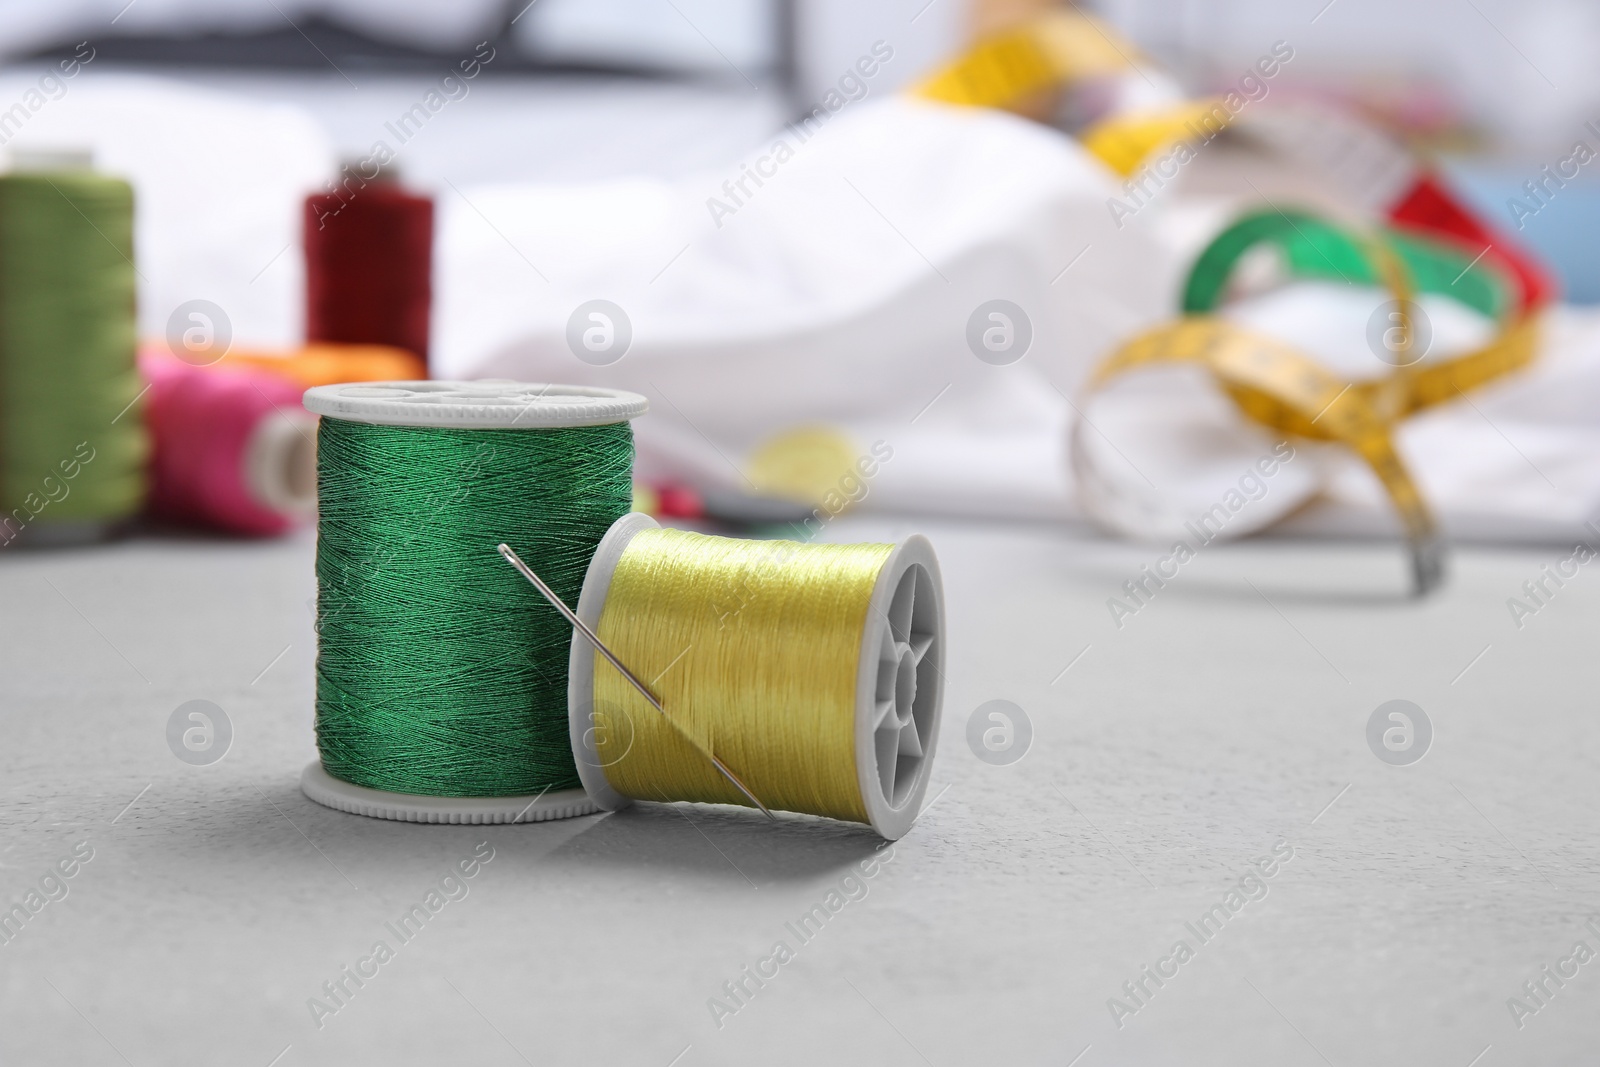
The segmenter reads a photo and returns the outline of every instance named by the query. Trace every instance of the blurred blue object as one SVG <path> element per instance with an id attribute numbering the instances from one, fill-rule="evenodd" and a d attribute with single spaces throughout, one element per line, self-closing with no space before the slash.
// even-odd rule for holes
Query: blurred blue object
<path id="1" fill-rule="evenodd" d="M 1542 177 L 1539 164 L 1513 165 L 1455 161 L 1446 164 L 1447 172 L 1471 206 L 1498 229 L 1515 236 L 1544 259 L 1559 279 L 1563 300 L 1579 304 L 1600 304 L 1600 176 L 1590 173 L 1589 166 L 1560 188 L 1551 187 L 1542 204 L 1530 196 L 1523 184 Z M 1518 221 L 1509 203 L 1514 198 L 1538 210 Z"/>

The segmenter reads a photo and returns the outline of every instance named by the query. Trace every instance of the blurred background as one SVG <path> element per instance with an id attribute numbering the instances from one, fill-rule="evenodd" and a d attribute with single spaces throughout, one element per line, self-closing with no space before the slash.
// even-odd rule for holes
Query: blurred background
<path id="1" fill-rule="evenodd" d="M 842 0 L 549 0 L 451 4 L 242 2 L 42 3 L 4 3 L 6 67 L 24 76 L 88 38 L 98 51 L 92 76 L 141 74 L 309 112 L 337 156 L 364 154 L 380 127 L 481 40 L 500 49 L 472 107 L 406 150 L 406 176 L 423 188 L 488 180 L 585 180 L 631 173 L 672 174 L 727 164 L 819 99 L 836 77 L 877 39 L 892 41 L 897 56 L 872 83 L 884 94 L 912 84 L 963 50 L 983 18 L 1004 21 L 1006 7 L 967 0 L 885 0 L 866 9 Z M 1502 213 L 1527 173 L 1564 152 L 1600 103 L 1600 72 L 1591 59 L 1600 34 L 1600 10 L 1579 0 L 1410 0 L 1396 5 L 1360 0 L 1300 3 L 1109 0 L 1079 7 L 1101 15 L 1196 92 L 1222 83 L 1273 39 L 1291 38 L 1298 55 L 1283 80 L 1338 97 L 1380 116 L 1417 146 L 1436 151 L 1486 213 Z M 1576 229 L 1595 212 L 1595 179 L 1587 173 L 1556 209 L 1530 222 L 1523 238 L 1557 264 L 1571 301 L 1600 300 L 1593 242 L 1579 241 Z M 194 150 L 204 152 L 205 132 L 196 129 Z"/>
<path id="2" fill-rule="evenodd" d="M 1298 186 L 1229 137 L 1143 203 L 1094 137 L 1096 124 L 1259 83 L 1248 118 L 1308 100 L 1381 136 L 1420 173 L 1434 169 L 1456 205 L 1482 225 L 1483 254 L 1502 236 L 1553 282 L 1558 376 L 1498 383 L 1475 406 L 1423 416 L 1397 431 L 1400 450 L 1449 533 L 1468 539 L 1570 539 L 1600 506 L 1591 408 L 1597 335 L 1582 309 L 1600 299 L 1596 171 L 1573 151 L 1600 143 L 1600 73 L 1592 60 L 1600 9 L 1576 0 L 1459 0 L 1056 4 L 1027 0 L 551 0 L 453 3 L 110 1 L 5 4 L 0 141 L 16 172 L 73 164 L 130 184 L 142 384 L 166 357 L 275 371 L 300 386 L 353 378 L 497 376 L 618 386 L 647 393 L 656 411 L 640 428 L 640 471 L 653 507 L 752 489 L 812 505 L 838 462 L 882 438 L 905 446 L 861 507 L 1092 523 L 1128 536 L 1165 536 L 1085 499 L 1069 435 L 1080 416 L 1095 425 L 1109 481 L 1143 480 L 1182 513 L 1205 507 L 1272 435 L 1217 407 L 1214 387 L 1189 381 L 1164 402 L 1123 395 L 1100 420 L 1082 412 L 1090 370 L 1136 332 L 1177 314 L 1181 283 L 1202 248 L 1242 211 L 1279 209 Z M 1076 46 L 1116 58 L 1050 100 L 937 109 L 909 103 L 976 49 L 1051 12 L 1081 20 Z M 1323 448 L 1317 468 L 1236 529 L 1388 537 L 1399 527 L 1367 469 Z M 278 532 L 309 517 L 309 452 L 281 427 L 246 496 L 291 519 L 218 520 L 215 486 L 152 493 L 156 513 L 243 532 Z M 1383 372 L 1361 338 L 1380 288 L 1348 307 L 1313 286 L 1293 302 L 1241 311 L 1353 380 Z M 999 374 L 963 339 L 981 304 L 1004 298 L 1028 319 L 1029 359 Z M 210 430 L 179 446 L 169 428 L 197 424 L 154 391 L 136 404 L 152 427 L 155 482 L 172 481 L 183 454 L 220 448 Z M 622 312 L 629 346 L 611 362 L 585 358 L 569 344 L 571 321 L 597 299 Z M 1441 356 L 1462 353 L 1492 335 L 1495 318 L 1423 302 Z M 310 423 L 279 397 L 271 407 L 306 442 Z M 821 426 L 838 438 L 825 448 L 783 438 Z M 1374 212 L 1347 189 L 1317 207 Z M 117 413 L 133 394 L 117 392 L 99 403 Z M 261 417 L 233 406 L 223 421 Z"/>

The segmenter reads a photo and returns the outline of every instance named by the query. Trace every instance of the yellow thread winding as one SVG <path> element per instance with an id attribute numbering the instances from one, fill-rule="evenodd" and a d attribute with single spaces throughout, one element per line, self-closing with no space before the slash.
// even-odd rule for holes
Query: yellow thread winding
<path id="1" fill-rule="evenodd" d="M 893 544 L 816 545 L 785 541 L 739 541 L 668 529 L 648 529 L 636 534 L 617 563 L 598 628 L 599 637 L 652 688 L 675 724 L 728 764 L 768 807 L 866 823 L 870 820 L 857 778 L 855 741 L 858 667 L 872 593 Z M 653 800 L 747 804 L 743 796 L 608 664 L 597 658 L 594 669 L 595 749 L 608 783 L 624 796 Z"/>

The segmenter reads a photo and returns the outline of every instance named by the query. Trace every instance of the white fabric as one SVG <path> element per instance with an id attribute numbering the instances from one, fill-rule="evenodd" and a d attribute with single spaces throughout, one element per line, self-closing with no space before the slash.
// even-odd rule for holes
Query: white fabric
<path id="1" fill-rule="evenodd" d="M 1070 512 L 1063 445 L 1070 407 L 1065 397 L 1116 338 L 1158 319 L 1171 304 L 1177 259 L 1142 225 L 1117 231 L 1104 204 L 1113 189 L 1109 172 L 1074 143 L 1024 120 L 985 111 L 949 109 L 898 98 L 849 106 L 806 142 L 784 133 L 795 154 L 717 226 L 705 202 L 741 170 L 671 182 L 628 181 L 578 187 L 475 188 L 442 203 L 435 341 L 439 373 L 576 381 L 634 390 L 651 398 L 653 413 L 637 425 L 644 473 L 739 489 L 749 451 L 781 430 L 819 422 L 842 428 L 862 449 L 883 438 L 895 451 L 869 489 L 874 506 L 971 514 L 1062 516 Z M 598 297 L 616 302 L 631 319 L 635 340 L 620 363 L 593 368 L 575 358 L 564 339 L 568 317 L 578 305 Z M 965 342 L 967 321 L 980 304 L 997 297 L 1017 303 L 1033 322 L 1034 338 L 1025 359 L 1007 367 L 980 362 Z"/>
<path id="2" fill-rule="evenodd" d="M 1600 515 L 1600 312 L 1561 307 L 1550 312 L 1546 340 L 1533 367 L 1404 421 L 1395 435 L 1397 449 L 1451 538 L 1470 541 L 1561 542 L 1588 536 L 1582 524 Z M 1230 402 L 1198 371 L 1153 370 L 1114 382 L 1088 412 L 1099 433 L 1079 435 L 1125 498 L 1140 504 L 1155 500 L 1174 513 L 1163 520 L 1127 521 L 1123 531 L 1158 541 L 1181 535 L 1180 526 L 1219 501 L 1280 436 L 1242 419 Z M 1262 529 L 1308 535 L 1393 536 L 1400 526 L 1380 484 L 1366 465 L 1343 448 L 1301 442 L 1295 460 L 1268 480 L 1269 489 L 1230 520 L 1221 537 L 1230 538 Z M 1367 323 L 1387 293 L 1307 282 L 1236 302 L 1225 313 L 1240 325 L 1289 342 L 1352 381 L 1388 371 L 1367 346 Z M 1419 301 L 1433 331 L 1429 362 L 1464 353 L 1492 337 L 1492 323 L 1445 297 L 1428 295 Z"/>
<path id="3" fill-rule="evenodd" d="M 669 180 L 632 179 L 571 186 L 467 186 L 440 196 L 434 345 L 441 376 L 500 376 L 607 385 L 645 393 L 654 411 L 638 423 L 643 474 L 739 489 L 751 450 L 781 431 L 818 423 L 838 427 L 863 451 L 880 438 L 895 450 L 870 483 L 864 508 L 1023 518 L 1080 519 L 1065 450 L 1082 376 L 1121 339 L 1170 315 L 1186 264 L 1231 209 L 1173 193 L 1116 229 L 1104 205 L 1116 183 L 1094 159 L 1057 134 L 1009 116 L 890 100 L 850 103 L 808 140 L 782 133 L 795 153 L 718 224 L 706 207 L 742 169 Z M 130 177 L 136 189 L 141 333 L 159 336 L 175 306 L 198 297 L 223 306 L 239 344 L 294 344 L 302 328 L 301 198 L 331 175 L 335 156 L 321 127 L 304 111 L 98 70 L 31 112 L 7 147 L 90 147 L 101 169 Z M 1555 308 L 1538 363 L 1530 370 L 1406 422 L 1397 436 L 1402 455 L 1455 538 L 1555 542 L 1583 536 L 1582 523 L 1600 514 L 1600 311 Z M 1150 479 L 1120 470 L 1128 485 L 1192 510 L 1214 503 L 1272 444 L 1271 435 L 1244 424 L 1205 382 L 1147 374 L 1117 383 L 1089 409 L 1095 431 L 1083 435 L 1113 474 L 1129 459 Z M 1395 520 L 1373 477 L 1348 454 L 1305 446 L 1223 537 L 1265 526 L 1275 532 L 1364 536 L 1392 534 Z M 1380 294 L 1301 284 L 1234 305 L 1234 318 L 1297 344 L 1352 377 L 1373 372 L 1365 322 Z M 598 297 L 619 303 L 633 321 L 634 343 L 621 362 L 599 368 L 577 361 L 565 342 L 567 319 L 579 304 Z M 1009 367 L 981 363 L 966 346 L 966 321 L 979 304 L 1000 297 L 1023 306 L 1036 331 L 1029 354 Z M 1487 325 L 1445 299 L 1426 302 L 1441 355 L 1481 338 Z M 0 105 L 23 100 L 38 76 L 0 76 Z"/>
<path id="4" fill-rule="evenodd" d="M 650 396 L 654 411 L 638 425 L 644 473 L 736 488 L 750 451 L 779 431 L 818 422 L 842 428 L 861 448 L 881 437 L 896 451 L 872 485 L 864 507 L 1006 517 L 1080 517 L 1065 452 L 1078 386 L 1090 367 L 1135 330 L 1172 315 L 1178 282 L 1197 249 L 1232 215 L 1225 202 L 1170 194 L 1116 230 L 1105 205 L 1115 181 L 1092 157 L 1056 133 L 1001 114 L 938 108 L 896 98 L 841 113 L 717 228 L 704 205 L 731 173 L 680 182 L 476 189 L 443 211 L 436 349 L 447 373 L 575 380 L 634 390 Z M 1410 421 L 1398 433 L 1399 448 L 1452 537 L 1560 542 L 1600 511 L 1600 407 L 1564 398 L 1600 394 L 1600 317 L 1564 308 L 1536 369 Z M 1119 382 L 1094 403 L 1083 440 L 1132 493 L 1167 498 L 1175 520 L 1141 532 L 1166 539 L 1182 520 L 1217 502 L 1273 445 L 1275 436 L 1244 421 L 1204 378 L 1165 371 Z M 1347 452 L 1306 444 L 1268 480 L 1270 489 L 1221 534 L 1227 538 L 1264 528 L 1311 534 L 1390 535 L 1398 526 L 1372 474 Z M 1384 372 L 1366 344 L 1366 321 L 1384 294 L 1323 285 L 1295 285 L 1238 303 L 1229 313 L 1243 324 L 1284 338 L 1351 378 Z M 966 348 L 965 320 L 982 301 L 1010 298 L 1031 315 L 1038 333 L 1026 358 L 1011 366 L 987 366 Z M 594 297 L 617 302 L 633 320 L 634 345 L 618 364 L 596 368 L 576 360 L 564 339 L 568 314 Z M 1490 324 L 1445 298 L 1427 298 L 1439 357 L 1487 337 Z"/>

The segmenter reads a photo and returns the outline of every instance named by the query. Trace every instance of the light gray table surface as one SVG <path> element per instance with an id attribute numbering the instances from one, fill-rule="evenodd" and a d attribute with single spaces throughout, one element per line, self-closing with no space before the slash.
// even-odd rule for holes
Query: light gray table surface
<path id="1" fill-rule="evenodd" d="M 1209 547 L 1119 631 L 1104 602 L 1157 551 L 1040 527 L 1006 527 L 842 518 L 828 537 L 855 541 L 929 532 L 944 566 L 949 615 L 948 688 L 929 808 L 868 879 L 843 881 L 880 844 L 872 834 L 838 823 L 697 806 L 654 807 L 543 824 L 484 828 L 397 824 L 325 810 L 300 795 L 297 776 L 313 755 L 313 540 L 308 533 L 277 543 L 140 539 L 85 550 L 1 554 L 0 909 L 17 902 L 77 846 L 94 854 L 0 952 L 0 1061 L 9 1064 L 631 1064 L 990 1064 L 1557 1065 L 1595 1062 L 1600 961 L 1581 966 L 1519 1030 L 1506 1001 L 1583 941 L 1600 951 L 1583 918 L 1600 910 L 1600 844 L 1595 839 L 1600 563 L 1584 568 L 1518 630 L 1505 602 L 1564 552 L 1461 550 L 1446 589 L 1423 603 L 1408 599 L 1395 546 L 1269 542 Z M 168 716 L 189 699 L 216 701 L 236 731 L 226 758 L 208 767 L 180 763 L 165 741 Z M 1380 762 L 1365 740 L 1369 715 L 1393 697 L 1416 702 L 1437 731 L 1425 759 L 1407 767 Z M 968 715 L 991 699 L 1013 700 L 1033 722 L 1031 750 L 1009 767 L 980 763 L 965 741 Z M 386 927 L 478 848 L 494 857 L 405 945 Z M 1188 930 L 1277 843 L 1294 855 L 1203 945 Z M 307 1002 L 382 939 L 395 954 L 318 1025 Z M 1119 1026 L 1107 1004 L 1183 938 L 1195 952 Z M 794 956 L 719 1025 L 707 1003 L 783 940 Z M 839 886 L 860 889 L 804 944 L 787 927 Z"/>

